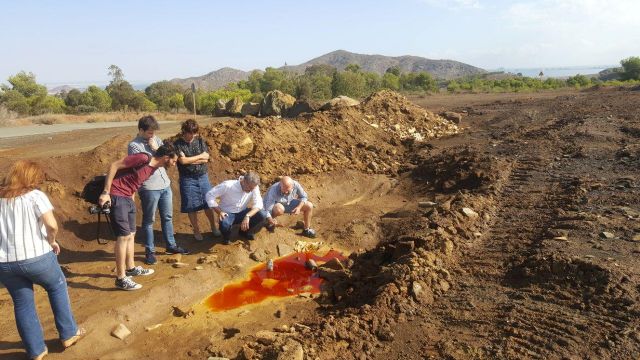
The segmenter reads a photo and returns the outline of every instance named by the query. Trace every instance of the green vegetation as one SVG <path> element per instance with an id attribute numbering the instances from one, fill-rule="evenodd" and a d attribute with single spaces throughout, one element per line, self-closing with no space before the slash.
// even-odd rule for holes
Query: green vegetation
<path id="1" fill-rule="evenodd" d="M 23 115 L 37 115 L 49 113 L 64 113 L 77 114 L 113 111 L 140 111 L 144 112 L 159 111 L 168 112 L 193 111 L 193 100 L 195 95 L 195 106 L 198 114 L 210 115 L 230 99 L 238 98 L 244 102 L 260 102 L 269 91 L 278 90 L 306 100 L 325 101 L 342 94 L 354 98 L 361 98 L 381 89 L 387 89 L 407 93 L 427 93 L 438 92 L 445 88 L 449 93 L 472 92 L 521 92 L 551 90 L 565 88 L 586 88 L 594 85 L 607 86 L 618 86 L 640 84 L 640 57 L 630 57 L 620 61 L 622 67 L 611 71 L 621 80 L 603 80 L 583 75 L 576 75 L 565 79 L 530 77 L 500 73 L 490 73 L 447 81 L 434 79 L 426 72 L 404 73 L 397 67 L 389 67 L 382 76 L 376 73 L 363 71 L 357 64 L 348 64 L 342 72 L 329 65 L 313 65 L 300 74 L 269 67 L 263 71 L 253 71 L 247 80 L 229 84 L 223 89 L 208 91 L 198 89 L 195 93 L 169 81 L 159 81 L 148 86 L 144 92 L 135 90 L 125 78 L 122 70 L 113 64 L 107 69 L 111 80 L 105 90 L 93 85 L 82 91 L 76 89 L 54 96 L 48 95 L 46 87 L 36 82 L 35 75 L 23 71 L 8 78 L 8 85 L 0 85 L 0 110 L 7 113 Z"/>

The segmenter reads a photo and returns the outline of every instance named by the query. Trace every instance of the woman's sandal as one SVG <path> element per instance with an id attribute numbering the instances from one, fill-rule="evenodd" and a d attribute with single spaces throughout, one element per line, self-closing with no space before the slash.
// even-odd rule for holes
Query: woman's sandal
<path id="1" fill-rule="evenodd" d="M 80 327 L 81 328 L 78 328 L 77 334 L 67 339 L 62 341 L 63 348 L 67 348 L 72 346 L 78 342 L 82 337 L 86 335 L 86 331 L 84 328 Z"/>

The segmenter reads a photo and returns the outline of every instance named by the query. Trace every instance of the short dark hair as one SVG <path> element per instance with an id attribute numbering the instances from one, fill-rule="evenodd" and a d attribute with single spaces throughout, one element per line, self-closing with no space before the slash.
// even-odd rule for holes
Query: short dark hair
<path id="1" fill-rule="evenodd" d="M 158 130 L 159 128 L 159 124 L 155 118 L 151 115 L 146 115 L 139 119 L 138 125 L 138 129 L 145 131 L 150 130 Z"/>
<path id="2" fill-rule="evenodd" d="M 251 171 L 249 171 L 245 173 L 243 178 L 244 178 L 245 181 L 252 184 L 253 185 L 260 185 L 260 177 L 257 172 Z"/>
<path id="3" fill-rule="evenodd" d="M 181 131 L 184 135 L 186 133 L 190 133 L 194 134 L 198 133 L 199 127 L 198 123 L 194 120 L 193 119 L 189 119 L 182 123 L 181 127 Z"/>
<path id="4" fill-rule="evenodd" d="M 154 157 L 161 158 L 159 157 L 167 156 L 172 157 L 177 156 L 177 151 L 173 144 L 167 143 L 165 143 L 157 149 L 154 155 Z"/>

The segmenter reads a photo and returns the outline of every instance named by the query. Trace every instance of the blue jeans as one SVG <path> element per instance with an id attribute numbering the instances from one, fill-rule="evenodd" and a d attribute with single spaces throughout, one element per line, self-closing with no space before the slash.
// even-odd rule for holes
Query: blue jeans
<path id="1" fill-rule="evenodd" d="M 234 224 L 240 224 L 251 209 L 248 208 L 238 213 L 227 213 L 228 216 L 220 221 L 220 230 L 223 236 L 223 240 L 229 240 L 231 233 L 231 229 Z M 264 210 L 260 210 L 250 218 L 249 223 L 250 230 L 258 231 L 261 228 L 253 229 L 258 225 L 263 225 L 266 218 L 266 213 Z"/>
<path id="2" fill-rule="evenodd" d="M 155 219 L 155 211 L 159 210 L 163 238 L 167 248 L 171 248 L 176 247 L 172 217 L 173 208 L 172 203 L 172 191 L 170 186 L 161 190 L 140 190 L 139 193 L 143 215 L 141 230 L 143 234 L 146 253 L 151 253 L 155 252 L 153 226 Z"/>
<path id="3" fill-rule="evenodd" d="M 7 289 L 12 297 L 17 328 L 26 349 L 28 357 L 33 358 L 45 351 L 45 345 L 43 331 L 35 307 L 33 283 L 41 286 L 47 291 L 51 308 L 54 315 L 56 327 L 61 340 L 66 340 L 77 334 L 78 328 L 73 316 L 68 295 L 66 280 L 62 272 L 56 256 L 52 251 L 48 253 L 34 258 L 14 262 L 0 263 L 0 281 Z"/>

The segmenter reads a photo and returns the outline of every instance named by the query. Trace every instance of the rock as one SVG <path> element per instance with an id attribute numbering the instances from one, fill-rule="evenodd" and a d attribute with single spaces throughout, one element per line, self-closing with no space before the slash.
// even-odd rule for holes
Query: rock
<path id="1" fill-rule="evenodd" d="M 421 201 L 419 202 L 418 203 L 418 207 L 421 208 L 432 208 L 436 206 L 437 204 L 437 203 L 429 201 Z"/>
<path id="2" fill-rule="evenodd" d="M 314 271 L 318 269 L 318 266 L 316 262 L 312 259 L 308 259 L 305 263 L 305 269 L 306 267 L 309 271 L 310 270 Z"/>
<path id="3" fill-rule="evenodd" d="M 466 207 L 465 207 L 463 208 L 462 209 L 462 213 L 469 218 L 474 219 L 479 217 L 479 214 L 470 208 Z"/>
<path id="4" fill-rule="evenodd" d="M 411 293 L 416 301 L 422 304 L 429 304 L 433 303 L 433 294 L 430 288 L 426 287 L 423 283 L 417 281 L 413 281 L 411 289 Z"/>
<path id="5" fill-rule="evenodd" d="M 257 342 L 258 342 L 264 345 L 269 345 L 276 341 L 278 338 L 278 333 L 271 331 L 265 330 L 261 330 L 256 333 L 255 336 L 257 338 Z"/>
<path id="6" fill-rule="evenodd" d="M 277 247 L 278 255 L 281 257 L 288 255 L 294 252 L 293 248 L 290 246 L 286 244 L 278 244 Z"/>
<path id="7" fill-rule="evenodd" d="M 189 266 L 189 264 L 180 262 L 177 262 L 172 264 L 172 267 L 177 268 L 183 268 Z"/>
<path id="8" fill-rule="evenodd" d="M 171 276 L 170 275 L 170 279 L 173 279 L 185 277 L 184 276 L 183 274 L 175 274 Z"/>
<path id="9" fill-rule="evenodd" d="M 229 360 L 229 358 L 223 357 L 216 357 L 210 356 L 212 357 L 208 357 L 207 360 Z"/>
<path id="10" fill-rule="evenodd" d="M 131 332 L 124 324 L 120 323 L 111 331 L 111 335 L 121 340 L 123 340 L 128 337 L 131 333 Z"/>
<path id="11" fill-rule="evenodd" d="M 259 103 L 255 103 L 249 102 L 251 103 L 245 103 L 242 107 L 240 112 L 242 116 L 247 116 L 249 115 L 254 116 L 258 116 L 260 111 L 260 105 Z"/>
<path id="12" fill-rule="evenodd" d="M 360 104 L 360 102 L 354 99 L 342 95 L 337 97 L 330 100 L 319 108 L 323 111 L 342 108 L 347 107 L 356 106 Z"/>
<path id="13" fill-rule="evenodd" d="M 202 270 L 205 268 L 202 266 L 196 266 L 195 265 L 194 270 Z"/>
<path id="14" fill-rule="evenodd" d="M 304 360 L 304 351 L 302 346 L 299 342 L 292 339 L 288 339 L 284 346 L 282 347 L 282 351 L 277 355 L 277 360 Z"/>
<path id="15" fill-rule="evenodd" d="M 445 280 L 440 280 L 439 283 L 440 287 L 444 293 L 450 289 L 450 284 Z"/>
<path id="16" fill-rule="evenodd" d="M 448 239 L 445 239 L 442 243 L 441 248 L 442 252 L 447 256 L 451 256 L 453 253 L 454 249 L 454 245 L 452 241 Z"/>
<path id="17" fill-rule="evenodd" d="M 228 114 L 226 110 L 226 101 L 223 99 L 218 99 L 214 107 L 213 115 L 218 117 L 223 116 L 227 116 Z"/>
<path id="18" fill-rule="evenodd" d="M 338 259 L 337 258 L 333 258 L 325 263 L 326 264 L 321 265 L 322 268 L 326 268 L 334 270 L 344 270 L 345 268 L 344 264 Z"/>
<path id="19" fill-rule="evenodd" d="M 287 114 L 289 109 L 293 106 L 296 100 L 293 96 L 284 93 L 278 90 L 274 90 L 267 93 L 261 104 L 261 110 L 260 112 L 262 116 L 282 116 Z"/>
<path id="20" fill-rule="evenodd" d="M 460 124 L 460 123 L 462 119 L 462 115 L 458 113 L 450 111 L 446 111 L 439 114 L 441 115 L 441 116 L 450 121 L 456 124 Z"/>
<path id="21" fill-rule="evenodd" d="M 375 172 L 378 171 L 379 167 L 379 165 L 374 161 L 372 161 L 367 164 L 367 168 Z"/>
<path id="22" fill-rule="evenodd" d="M 184 307 L 178 306 L 172 306 L 173 310 L 173 315 L 177 317 L 180 317 L 187 318 L 193 315 L 194 315 L 194 310 L 191 308 Z"/>
<path id="23" fill-rule="evenodd" d="M 145 327 L 145 331 L 149 332 L 150 331 L 154 330 L 162 326 L 162 325 L 163 324 L 160 323 L 156 324 Z"/>
<path id="24" fill-rule="evenodd" d="M 221 152 L 232 160 L 235 161 L 243 159 L 247 157 L 253 153 L 254 149 L 254 144 L 252 138 L 243 130 L 238 130 L 231 133 L 229 137 L 222 143 L 221 148 Z"/>
<path id="25" fill-rule="evenodd" d="M 238 97 L 235 97 L 227 102 L 225 106 L 225 108 L 228 114 L 232 116 L 242 116 L 241 111 L 244 104 L 242 100 Z"/>
<path id="26" fill-rule="evenodd" d="M 415 245 L 414 241 L 397 241 L 393 256 L 394 259 L 398 259 L 403 256 L 410 254 L 413 250 L 415 246 Z"/>
<path id="27" fill-rule="evenodd" d="M 257 249 L 248 256 L 253 260 L 257 262 L 263 262 L 267 260 L 268 256 L 268 255 L 266 250 L 265 250 L 261 248 Z"/>
<path id="28" fill-rule="evenodd" d="M 287 111 L 287 117 L 296 117 L 303 113 L 310 113 L 318 111 L 320 108 L 320 104 L 314 101 L 310 100 L 296 100 L 292 107 Z"/>
<path id="29" fill-rule="evenodd" d="M 640 242 L 640 234 L 634 234 L 632 238 L 632 241 L 636 242 Z"/>
<path id="30" fill-rule="evenodd" d="M 600 237 L 601 237 L 605 239 L 611 239 L 615 238 L 615 235 L 613 233 L 605 231 L 604 231 L 600 233 Z"/>
<path id="31" fill-rule="evenodd" d="M 198 258 L 197 263 L 200 264 L 211 264 L 215 263 L 216 259 L 217 259 L 217 255 L 209 255 L 205 256 Z"/>
<path id="32" fill-rule="evenodd" d="M 179 263 L 181 259 L 182 255 L 180 254 L 174 254 L 167 258 L 164 259 L 165 263 L 170 264 Z"/>

